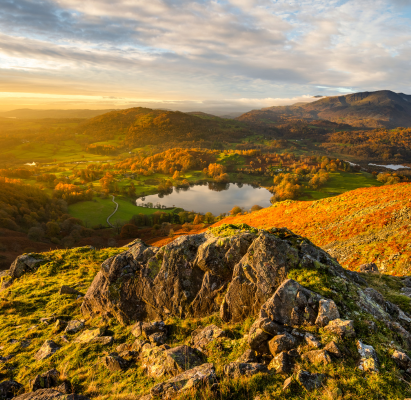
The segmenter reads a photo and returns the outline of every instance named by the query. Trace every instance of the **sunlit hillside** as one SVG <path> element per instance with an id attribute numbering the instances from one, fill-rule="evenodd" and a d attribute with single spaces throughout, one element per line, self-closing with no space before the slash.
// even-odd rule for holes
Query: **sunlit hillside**
<path id="1" fill-rule="evenodd" d="M 287 227 L 297 234 L 305 236 L 335 257 L 346 267 L 355 270 L 362 264 L 368 262 L 375 262 L 385 273 L 404 274 L 410 274 L 411 266 L 411 183 L 359 189 L 345 193 L 337 197 L 327 198 L 316 201 L 283 201 L 255 213 L 228 218 L 216 224 L 229 223 L 245 223 L 255 227 Z"/>

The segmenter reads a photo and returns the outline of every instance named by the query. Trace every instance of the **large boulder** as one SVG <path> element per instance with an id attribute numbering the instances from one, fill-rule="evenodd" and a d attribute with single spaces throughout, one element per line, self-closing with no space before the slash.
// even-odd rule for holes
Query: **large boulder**
<path id="1" fill-rule="evenodd" d="M 260 318 L 268 318 L 274 322 L 284 325 L 299 327 L 305 325 L 314 325 L 317 318 L 321 296 L 305 288 L 295 281 L 291 279 L 287 279 L 278 287 L 273 296 L 266 301 L 261 308 L 260 313 Z"/>
<path id="2" fill-rule="evenodd" d="M 378 363 L 378 359 L 377 354 L 373 346 L 364 344 L 361 340 L 357 340 L 357 346 L 358 352 L 361 358 L 358 367 L 361 370 L 371 372 L 379 372 Z"/>
<path id="3" fill-rule="evenodd" d="M 286 229 L 259 230 L 245 226 L 223 226 L 204 233 L 187 236 L 181 236 L 161 248 L 151 247 L 137 239 L 128 250 L 105 261 L 86 294 L 82 306 L 83 315 L 101 314 L 115 317 L 122 324 L 129 324 L 135 321 L 148 321 L 165 319 L 171 316 L 182 317 L 203 317 L 214 313 L 219 310 L 224 321 L 240 321 L 249 316 L 257 314 L 261 306 L 270 298 L 286 279 L 289 270 L 305 262 L 321 262 L 333 269 L 343 270 L 330 256 L 307 240 L 294 234 Z"/>

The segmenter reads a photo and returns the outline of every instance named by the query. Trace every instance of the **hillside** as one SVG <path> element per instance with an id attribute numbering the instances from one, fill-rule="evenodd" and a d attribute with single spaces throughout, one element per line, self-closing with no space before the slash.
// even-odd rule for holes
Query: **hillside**
<path id="1" fill-rule="evenodd" d="M 407 127 L 411 127 L 411 96 L 386 90 L 381 91 L 356 93 L 343 96 L 326 97 L 314 102 L 303 104 L 299 103 L 291 106 L 268 107 L 261 110 L 254 110 L 244 114 L 236 119 L 240 121 L 257 121 L 269 123 L 274 123 L 290 117 L 307 119 L 308 120 L 328 120 L 337 123 L 350 125 L 354 127 L 369 128 L 388 127 L 386 128 Z"/>
<path id="2" fill-rule="evenodd" d="M 170 145 L 181 146 L 181 142 L 196 148 L 199 141 L 235 141 L 252 134 L 248 127 L 239 121 L 227 120 L 202 113 L 194 114 L 161 110 L 154 110 L 142 107 L 109 112 L 91 119 L 79 125 L 77 129 L 82 133 L 96 137 L 108 139 L 120 134 L 126 134 L 125 143 L 131 148 L 149 145 Z"/>
<path id="3" fill-rule="evenodd" d="M 300 235 L 307 237 L 314 243 L 327 251 L 344 266 L 352 270 L 357 270 L 360 265 L 369 262 L 375 262 L 383 272 L 399 275 L 408 275 L 411 271 L 411 248 L 409 242 L 411 231 L 411 183 L 401 184 L 367 188 L 350 191 L 338 196 L 314 201 L 285 201 L 277 203 L 270 207 L 254 213 L 225 219 L 213 226 L 230 223 L 244 223 L 258 228 L 285 227 Z"/>
<path id="4" fill-rule="evenodd" d="M 411 365 L 410 299 L 401 292 L 410 289 L 411 280 L 372 273 L 355 273 L 345 270 L 323 250 L 286 229 L 258 230 L 245 225 L 225 225 L 197 235 L 182 237 L 160 249 L 136 240 L 125 247 L 99 250 L 88 247 L 19 256 L 6 273 L 0 274 L 0 398 L 19 400 L 89 400 L 133 399 L 148 400 L 244 400 L 403 399 L 411 394 L 408 382 Z"/>

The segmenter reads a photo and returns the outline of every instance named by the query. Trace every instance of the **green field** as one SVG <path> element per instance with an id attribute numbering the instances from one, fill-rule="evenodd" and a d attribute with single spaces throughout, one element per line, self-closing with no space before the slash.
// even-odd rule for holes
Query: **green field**
<path id="1" fill-rule="evenodd" d="M 380 186 L 383 184 L 374 178 L 372 174 L 364 172 L 352 173 L 342 172 L 329 172 L 330 178 L 324 187 L 317 190 L 309 189 L 303 189 L 303 196 L 299 199 L 304 200 L 317 200 L 334 195 L 338 195 L 348 191 L 354 190 L 359 188 L 376 186 Z"/>
<path id="2" fill-rule="evenodd" d="M 80 219 L 84 222 L 86 226 L 91 227 L 99 225 L 108 226 L 107 222 L 107 218 L 115 209 L 116 206 L 109 197 L 108 199 L 96 198 L 91 201 L 80 202 L 69 206 L 69 214 L 76 218 Z M 123 223 L 129 221 L 133 215 L 140 214 L 144 214 L 148 215 L 160 211 L 159 209 L 154 209 L 136 206 L 128 199 L 119 196 L 114 199 L 119 205 L 118 211 L 110 218 L 110 222 L 120 221 Z M 164 212 L 171 212 L 174 210 L 160 210 Z"/>

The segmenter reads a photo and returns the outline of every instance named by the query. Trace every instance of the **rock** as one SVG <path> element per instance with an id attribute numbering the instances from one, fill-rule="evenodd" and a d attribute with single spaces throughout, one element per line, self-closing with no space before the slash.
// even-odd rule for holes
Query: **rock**
<path id="1" fill-rule="evenodd" d="M 7 381 L 0 382 L 0 399 L 9 399 L 14 398 L 19 391 L 23 388 L 23 385 L 15 381 L 9 380 L 5 380 Z"/>
<path id="2" fill-rule="evenodd" d="M 103 335 L 105 331 L 105 328 L 93 328 L 95 329 L 91 329 L 83 331 L 74 341 L 76 343 L 89 343 L 95 341 L 95 340 Z"/>
<path id="3" fill-rule="evenodd" d="M 171 400 L 175 398 L 186 391 L 195 389 L 199 387 L 210 386 L 218 381 L 217 379 L 213 365 L 208 363 L 196 367 L 186 371 L 166 381 L 155 386 L 151 389 L 150 394 L 157 399 Z"/>
<path id="4" fill-rule="evenodd" d="M 321 350 L 315 350 L 309 351 L 303 354 L 302 357 L 303 360 L 306 360 L 314 364 L 321 364 L 326 365 L 332 363 L 332 361 L 329 354 L 328 353 L 325 349 Z"/>
<path id="5" fill-rule="evenodd" d="M 165 344 L 167 337 L 168 336 L 164 333 L 156 332 L 158 333 L 151 334 L 148 338 L 153 345 L 161 346 L 161 345 Z"/>
<path id="6" fill-rule="evenodd" d="M 323 329 L 328 332 L 333 333 L 343 338 L 344 337 L 355 337 L 356 335 L 354 328 L 354 325 L 352 320 L 347 320 L 337 319 L 332 321 Z"/>
<path id="7" fill-rule="evenodd" d="M 268 342 L 269 349 L 271 354 L 274 356 L 284 351 L 288 351 L 297 346 L 297 343 L 295 338 L 291 335 L 287 333 L 283 333 L 285 334 L 275 336 L 275 337 Z"/>
<path id="8" fill-rule="evenodd" d="M 47 389 L 40 389 L 35 392 L 26 393 L 13 398 L 13 400 L 52 400 L 56 399 L 63 400 L 90 400 L 85 396 L 77 394 L 66 394 L 59 391 L 53 388 Z"/>
<path id="9" fill-rule="evenodd" d="M 63 330 L 67 327 L 67 322 L 60 319 L 57 319 L 54 328 L 54 332 L 61 332 Z"/>
<path id="10" fill-rule="evenodd" d="M 166 336 L 167 331 L 165 323 L 163 321 L 147 322 L 142 322 L 140 321 L 135 324 L 132 328 L 131 333 L 136 337 L 143 336 L 148 339 L 150 335 L 157 333 L 162 333 Z"/>
<path id="11" fill-rule="evenodd" d="M 79 331 L 84 328 L 84 323 L 83 321 L 75 320 L 71 320 L 73 321 L 69 321 L 65 330 L 66 333 L 71 334 L 77 333 Z"/>
<path id="12" fill-rule="evenodd" d="M 0 282 L 0 292 L 5 291 L 7 289 L 13 284 L 14 280 L 10 276 L 6 276 L 1 279 Z"/>
<path id="13" fill-rule="evenodd" d="M 42 346 L 34 356 L 34 358 L 38 361 L 51 357 L 54 353 L 60 349 L 60 345 L 59 347 L 54 341 L 50 340 L 46 340 Z"/>
<path id="14" fill-rule="evenodd" d="M 322 385 L 322 383 L 326 376 L 323 374 L 317 374 L 319 373 L 312 374 L 307 371 L 301 370 L 296 374 L 296 379 L 307 391 L 311 391 L 320 388 Z"/>
<path id="15" fill-rule="evenodd" d="M 376 264 L 374 263 L 366 263 L 368 264 L 364 264 L 360 265 L 359 270 L 359 272 L 364 273 L 379 273 L 379 270 Z"/>
<path id="16" fill-rule="evenodd" d="M 257 363 L 258 361 L 256 353 L 254 350 L 248 349 L 236 360 L 236 362 L 243 363 Z"/>
<path id="17" fill-rule="evenodd" d="M 133 346 L 133 344 L 129 343 L 122 343 L 116 347 L 116 351 L 119 353 L 126 351 L 131 351 Z"/>
<path id="18" fill-rule="evenodd" d="M 288 374 L 292 372 L 294 368 L 295 362 L 294 357 L 293 357 L 286 352 L 282 352 L 273 358 L 273 359 L 268 366 L 268 369 L 277 371 L 276 372 L 276 373 L 281 374 Z"/>
<path id="19" fill-rule="evenodd" d="M 56 390 L 64 394 L 69 394 L 73 393 L 73 388 L 70 382 L 68 381 L 63 381 L 57 388 L 56 386 Z"/>
<path id="20" fill-rule="evenodd" d="M 267 232 L 261 232 L 256 238 L 250 237 L 250 239 L 254 239 L 248 248 L 246 253 L 234 268 L 233 275 L 223 302 L 220 309 L 220 317 L 225 321 L 240 321 L 251 315 L 256 314 L 264 303 L 273 295 L 276 290 L 286 278 L 289 269 L 297 265 L 298 259 L 298 251 L 280 238 Z"/>
<path id="21" fill-rule="evenodd" d="M 392 357 L 394 361 L 397 365 L 400 368 L 404 370 L 411 368 L 411 360 L 406 353 L 395 350 L 393 354 L 392 353 Z"/>
<path id="22" fill-rule="evenodd" d="M 43 261 L 42 259 L 38 259 L 30 254 L 24 254 L 19 256 L 18 256 L 12 264 L 10 268 L 9 273 L 12 279 L 20 278 L 22 276 L 26 273 L 35 271 L 40 265 Z"/>
<path id="23" fill-rule="evenodd" d="M 378 360 L 377 355 L 375 350 L 372 346 L 364 344 L 361 340 L 357 340 L 357 348 L 361 358 L 358 367 L 360 370 L 372 372 L 378 372 Z"/>
<path id="24" fill-rule="evenodd" d="M 267 373 L 268 371 L 267 367 L 263 364 L 257 363 L 248 363 L 232 362 L 224 366 L 224 373 L 227 377 L 234 378 L 238 378 L 243 376 L 250 377 L 258 373 Z"/>
<path id="25" fill-rule="evenodd" d="M 286 327 L 276 323 L 267 318 L 258 318 L 255 322 L 250 329 L 248 337 L 248 343 L 251 349 L 255 350 L 259 354 L 264 354 L 269 353 L 268 341 L 275 336 L 286 331 Z"/>
<path id="26" fill-rule="evenodd" d="M 330 341 L 324 348 L 324 350 L 325 350 L 331 355 L 337 357 L 342 357 L 342 354 L 336 343 L 334 341 Z"/>
<path id="27" fill-rule="evenodd" d="M 332 300 L 325 299 L 321 299 L 319 302 L 319 310 L 317 318 L 315 322 L 316 326 L 324 327 L 329 324 L 330 321 L 341 318 L 340 317 L 339 312 L 337 307 L 334 301 Z"/>
<path id="28" fill-rule="evenodd" d="M 146 340 L 144 340 L 136 339 L 133 343 L 130 350 L 138 352 L 140 352 L 144 345 L 150 343 Z"/>
<path id="29" fill-rule="evenodd" d="M 31 391 L 33 392 L 40 389 L 50 388 L 54 387 L 58 385 L 58 381 L 60 374 L 57 370 L 53 369 L 52 369 L 40 375 L 38 375 L 32 380 L 30 380 L 29 385 Z"/>
<path id="30" fill-rule="evenodd" d="M 173 316 L 181 318 L 192 316 L 198 318 L 214 314 L 220 307 L 220 313 L 224 321 L 239 321 L 258 313 L 261 306 L 271 297 L 286 278 L 288 269 L 299 265 L 317 262 L 321 262 L 331 273 L 343 275 L 343 269 L 323 251 L 305 239 L 294 234 L 286 229 L 259 230 L 249 227 L 231 225 L 227 227 L 219 227 L 203 233 L 178 237 L 172 242 L 160 248 L 148 246 L 141 241 L 137 241 L 126 251 L 103 262 L 102 266 L 85 295 L 81 308 L 83 315 L 110 314 L 121 323 L 127 325 L 134 321 L 141 321 L 165 319 Z M 224 237 L 219 237 L 226 228 L 231 233 Z M 308 319 L 316 318 L 317 312 Z"/>
<path id="31" fill-rule="evenodd" d="M 188 369 L 198 366 L 202 364 L 201 354 L 196 350 L 188 346 L 184 345 L 165 350 L 157 347 L 146 344 L 143 347 L 140 353 L 141 366 L 145 370 L 147 375 L 154 378 L 158 378 L 164 375 L 170 375 L 175 376 Z"/>
<path id="32" fill-rule="evenodd" d="M 285 391 L 287 391 L 291 386 L 293 382 L 293 376 L 291 376 L 284 381 L 282 390 Z"/>
<path id="33" fill-rule="evenodd" d="M 136 361 L 138 357 L 138 352 L 127 350 L 120 353 L 119 356 L 120 357 L 124 359 L 129 362 L 134 361 Z"/>
<path id="34" fill-rule="evenodd" d="M 305 288 L 292 279 L 288 279 L 280 285 L 272 297 L 268 299 L 261 308 L 260 317 L 265 317 L 279 324 L 297 327 L 307 324 L 314 325 L 318 312 L 318 306 L 321 296 Z"/>
<path id="35" fill-rule="evenodd" d="M 411 277 L 406 277 L 403 281 L 404 286 L 406 287 L 411 288 Z"/>
<path id="36" fill-rule="evenodd" d="M 108 369 L 113 372 L 117 371 L 121 371 L 125 370 L 129 367 L 129 363 L 121 357 L 116 353 L 110 353 L 109 355 L 103 358 L 103 363 L 107 368 Z"/>
<path id="37" fill-rule="evenodd" d="M 64 285 L 60 288 L 59 293 L 61 295 L 81 295 L 81 293 L 74 288 L 73 288 L 69 286 Z"/>
<path id="38" fill-rule="evenodd" d="M 310 347 L 319 348 L 322 346 L 321 342 L 312 334 L 308 332 L 306 332 L 304 336 L 305 341 Z"/>
<path id="39" fill-rule="evenodd" d="M 209 325 L 196 334 L 192 339 L 192 345 L 199 350 L 204 352 L 208 344 L 219 338 L 222 338 L 227 336 L 225 332 L 220 328 L 215 325 Z"/>

